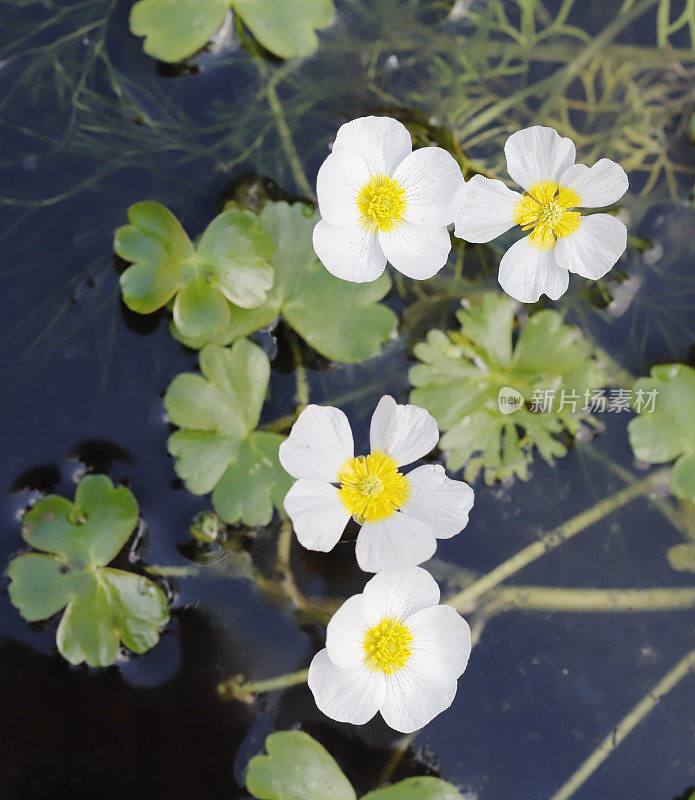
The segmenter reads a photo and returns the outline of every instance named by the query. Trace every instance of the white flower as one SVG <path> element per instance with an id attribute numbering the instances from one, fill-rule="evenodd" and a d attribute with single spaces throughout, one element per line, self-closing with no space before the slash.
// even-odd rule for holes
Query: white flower
<path id="1" fill-rule="evenodd" d="M 356 558 L 361 569 L 370 572 L 400 568 L 421 563 L 431 558 L 436 549 L 436 538 L 451 538 L 465 527 L 474 498 L 473 490 L 464 482 L 449 479 L 440 465 L 423 465 L 404 475 L 399 469 L 430 452 L 437 443 L 439 434 L 436 421 L 426 410 L 413 405 L 398 405 L 391 396 L 383 396 L 373 414 L 370 429 L 371 454 L 355 458 L 352 433 L 346 415 L 337 408 L 310 405 L 300 414 L 287 440 L 280 445 L 279 456 L 283 468 L 297 480 L 286 495 L 284 506 L 291 519 L 299 542 L 307 549 L 329 552 L 338 542 L 351 516 L 362 525 L 356 544 Z"/>
<path id="2" fill-rule="evenodd" d="M 309 670 L 308 683 L 320 711 L 338 721 L 364 725 L 379 711 L 387 724 L 398 732 L 409 733 L 420 728 L 451 705 L 456 694 L 457 680 L 466 668 L 471 650 L 471 636 L 468 624 L 451 606 L 439 605 L 440 593 L 436 582 L 428 572 L 416 566 L 400 571 L 379 573 L 366 584 L 363 593 L 349 598 L 328 623 L 326 645 L 313 659 Z"/>
<path id="3" fill-rule="evenodd" d="M 576 152 L 573 142 L 548 127 L 535 126 L 512 134 L 504 145 L 509 175 L 525 190 L 523 195 L 510 189 L 501 181 L 475 176 L 467 183 L 463 203 L 456 217 L 455 235 L 470 242 L 489 242 L 518 223 L 531 234 L 512 245 L 502 258 L 499 270 L 499 283 L 507 294 L 520 302 L 536 302 L 543 293 L 554 301 L 568 289 L 570 271 L 596 281 L 612 268 L 626 248 L 627 227 L 613 216 L 601 213 L 584 216 L 574 208 L 596 208 L 616 203 L 628 189 L 628 177 L 620 165 L 608 159 L 601 159 L 591 167 L 575 163 Z"/>
<path id="4" fill-rule="evenodd" d="M 314 249 L 328 271 L 339 278 L 355 282 L 374 281 L 385 269 L 387 260 L 398 270 L 409 277 L 421 279 L 432 277 L 445 265 L 452 246 L 447 228 L 454 220 L 456 192 L 464 182 L 459 166 L 449 153 L 439 147 L 426 147 L 413 152 L 410 134 L 401 123 L 389 117 L 363 117 L 342 125 L 337 134 L 332 152 L 320 168 L 317 179 L 317 194 L 321 219 L 315 227 L 313 237 Z"/>

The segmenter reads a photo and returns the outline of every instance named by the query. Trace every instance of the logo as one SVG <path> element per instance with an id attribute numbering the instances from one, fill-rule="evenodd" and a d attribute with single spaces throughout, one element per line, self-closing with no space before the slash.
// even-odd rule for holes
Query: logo
<path id="1" fill-rule="evenodd" d="M 505 415 L 510 414 L 520 409 L 524 404 L 524 398 L 522 394 L 516 390 L 510 387 L 502 387 L 498 394 L 498 407 L 500 412 Z"/>

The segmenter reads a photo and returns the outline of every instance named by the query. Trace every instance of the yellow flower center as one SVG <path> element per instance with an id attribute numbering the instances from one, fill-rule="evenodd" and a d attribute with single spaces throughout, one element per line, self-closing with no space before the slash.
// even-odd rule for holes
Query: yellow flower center
<path id="1" fill-rule="evenodd" d="M 339 495 L 346 509 L 361 523 L 368 521 L 373 522 L 388 518 L 401 506 L 406 502 L 409 494 L 409 481 L 397 468 L 397 463 L 390 457 L 379 450 L 367 455 L 349 459 L 342 467 L 338 475 Z"/>
<path id="2" fill-rule="evenodd" d="M 388 232 L 393 229 L 401 222 L 406 209 L 405 189 L 395 180 L 387 176 L 377 175 L 361 188 L 357 197 L 357 205 L 362 218 L 363 225 L 372 230 Z"/>
<path id="3" fill-rule="evenodd" d="M 386 617 L 366 632 L 363 644 L 367 664 L 374 670 L 380 670 L 389 675 L 405 666 L 411 654 L 410 645 L 413 641 L 413 637 L 408 627 L 393 617 Z"/>
<path id="4" fill-rule="evenodd" d="M 544 181 L 532 185 L 514 207 L 514 221 L 522 226 L 522 230 L 531 230 L 528 241 L 542 249 L 553 249 L 558 238 L 573 234 L 580 228 L 580 212 L 570 210 L 580 203 L 580 198 L 574 190 L 562 187 L 551 181 Z"/>

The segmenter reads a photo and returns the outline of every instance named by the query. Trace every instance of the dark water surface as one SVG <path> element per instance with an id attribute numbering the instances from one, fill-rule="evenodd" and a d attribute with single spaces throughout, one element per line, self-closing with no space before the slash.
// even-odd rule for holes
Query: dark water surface
<path id="1" fill-rule="evenodd" d="M 210 501 L 188 493 L 177 480 L 166 447 L 169 429 L 160 399 L 174 375 L 195 368 L 198 356 L 171 339 L 166 313 L 142 319 L 121 304 L 111 236 L 131 203 L 150 198 L 169 205 L 190 233 L 196 235 L 253 174 L 267 176 L 286 196 L 300 196 L 283 156 L 255 62 L 231 38 L 184 70 L 156 64 L 128 32 L 129 1 L 0 2 L 0 295 L 1 509 L 0 566 L 22 549 L 19 519 L 28 504 L 47 491 L 71 496 L 84 470 L 104 472 L 133 489 L 147 534 L 138 552 L 148 564 L 187 566 L 190 519 Z M 218 699 L 217 682 L 239 672 L 255 680 L 303 668 L 321 645 L 320 629 L 299 626 L 290 614 L 272 605 L 247 581 L 214 569 L 167 584 L 174 597 L 171 621 L 155 649 L 109 669 L 72 668 L 55 652 L 56 621 L 28 626 L 9 602 L 5 576 L 0 597 L 0 799 L 243 798 L 243 770 L 270 731 L 300 725 L 329 748 L 360 792 L 374 787 L 399 738 L 378 720 L 360 728 L 331 723 L 317 711 L 306 685 L 267 695 L 252 705 Z M 394 777 L 432 772 L 458 785 L 467 800 L 542 800 L 550 797 L 610 730 L 695 643 L 695 613 L 684 611 L 640 614 L 512 612 L 494 617 L 483 631 L 452 708 L 420 732 Z M 292 66 L 267 59 L 266 70 L 289 70 L 280 92 L 300 158 L 312 183 L 338 124 L 359 114 L 418 112 L 450 126 L 420 70 L 451 4 L 385 0 L 344 2 L 316 57 Z M 693 359 L 695 293 L 695 214 L 686 201 L 694 179 L 675 176 L 676 198 L 663 176 L 639 199 L 647 174 L 632 172 L 631 233 L 654 243 L 646 255 L 633 247 L 619 269 L 640 286 L 617 316 L 577 284 L 560 305 L 625 368 L 644 375 L 653 363 Z M 485 572 L 549 529 L 625 485 L 582 444 L 552 467 L 536 461 L 531 482 L 486 488 L 480 480 L 472 520 L 464 534 L 439 544 L 437 560 Z M 683 538 L 656 508 L 640 498 L 519 574 L 522 584 L 586 587 L 693 586 L 692 574 L 672 571 L 664 554 Z M 575 795 L 577 800 L 673 800 L 695 782 L 695 676 L 688 677 L 664 700 Z M 343 405 L 364 442 L 371 410 L 384 392 L 406 401 L 411 347 L 431 325 L 453 320 L 453 299 L 414 332 L 404 329 L 379 358 L 358 367 L 326 363 L 306 349 L 314 403 L 366 386 L 361 398 Z M 310 596 L 358 592 L 364 580 L 346 543 L 325 557 L 293 546 L 292 562 L 300 587 Z M 294 383 L 281 330 L 257 338 L 272 353 L 279 350 L 264 419 L 293 412 Z M 624 414 L 611 417 L 592 449 L 634 473 Z M 568 22 L 597 36 L 611 23 L 622 2 L 581 0 Z M 683 122 L 695 105 L 692 93 L 664 131 L 681 163 L 694 163 Z M 623 44 L 654 45 L 652 14 L 622 32 Z M 258 532 L 249 547 L 261 563 L 273 549 L 277 526 Z M 551 74 L 558 65 L 543 59 L 533 69 Z M 400 312 L 404 301 L 393 291 L 387 302 Z M 472 278 L 478 268 L 465 262 L 464 273 Z M 561 2 L 544 3 L 553 14 Z"/>

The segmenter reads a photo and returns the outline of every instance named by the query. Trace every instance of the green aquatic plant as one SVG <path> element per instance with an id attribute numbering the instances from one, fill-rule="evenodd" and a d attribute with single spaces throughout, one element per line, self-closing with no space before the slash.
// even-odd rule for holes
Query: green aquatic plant
<path id="1" fill-rule="evenodd" d="M 271 79 L 251 88 L 260 99 L 281 97 L 288 129 L 304 146 L 300 157 L 309 164 L 326 141 L 312 142 L 306 128 L 322 127 L 326 110 L 360 107 L 391 110 L 416 104 L 445 126 L 454 126 L 452 153 L 463 143 L 462 166 L 501 175 L 495 153 L 512 127 L 538 120 L 578 131 L 582 159 L 609 143 L 611 153 L 636 173 L 636 188 L 643 186 L 645 204 L 650 208 L 666 187 L 671 197 L 682 197 L 681 176 L 687 174 L 687 193 L 692 188 L 692 173 L 677 161 L 681 140 L 684 98 L 692 97 L 692 64 L 695 58 L 688 33 L 694 31 L 695 7 L 689 0 L 682 10 L 669 0 L 624 0 L 615 14 L 617 26 L 599 40 L 567 21 L 588 5 L 601 21 L 600 3 L 570 0 L 555 4 L 518 0 L 453 5 L 472 14 L 468 18 L 440 26 L 404 25 L 406 10 L 425 5 L 407 0 L 357 0 L 344 6 L 344 12 L 384 10 L 384 24 L 370 26 L 380 37 L 356 48 L 359 31 L 346 24 L 330 54 L 333 64 L 267 65 Z M 186 164 L 262 169 L 290 187 L 292 176 L 286 169 L 269 112 L 263 102 L 242 104 L 219 100 L 210 113 L 214 121 L 190 114 L 142 72 L 135 83 L 110 61 L 105 36 L 114 2 L 81 2 L 78 22 L 66 28 L 69 9 L 50 0 L 39 5 L 62 17 L 61 25 L 35 25 L 35 38 L 14 35 L 9 49 L 22 55 L 12 58 L 14 97 L 21 93 L 35 103 L 58 97 L 69 121 L 56 147 L 59 154 L 79 155 L 88 168 L 88 177 L 50 191 L 58 198 L 96 189 L 109 191 L 109 176 L 159 151 L 177 152 Z M 526 597 L 527 607 L 550 612 L 614 610 L 643 613 L 651 600 L 639 590 L 621 592 L 550 587 L 549 594 L 508 585 L 509 596 Z M 514 563 L 526 564 L 533 553 L 547 552 L 578 530 L 579 523 L 548 532 L 535 551 Z M 494 581 L 483 575 L 466 599 L 493 585 L 478 628 L 499 599 Z M 3 114 L 3 127 L 20 132 L 32 124 L 20 103 L 13 119 Z M 637 17 L 635 11 L 644 14 L 639 43 L 617 34 Z M 566 789 L 553 797 L 566 799 L 596 766 L 595 758 Z M 621 723 L 598 751 L 607 754 L 623 740 Z M 244 52 L 217 60 L 215 66 L 250 65 Z M 56 199 L 33 196 L 17 199 L 16 204 L 44 206 Z M 149 159 L 152 171 L 161 179 L 171 162 Z M 683 544 L 668 552 L 672 565 L 685 563 Z M 393 53 L 401 64 L 396 74 L 382 67 Z M 466 248 L 466 268 L 479 257 L 481 248 Z M 99 237 L 102 227 L 91 222 L 85 236 Z M 508 567 L 491 573 L 498 582 L 510 577 Z M 664 309 L 657 306 L 651 319 L 660 322 Z M 663 286 L 677 286 L 662 270 Z M 659 495 L 662 487 L 653 485 L 645 496 Z M 99 11 L 94 26 L 86 14 Z M 396 9 L 399 25 L 389 24 Z M 554 607 L 542 606 L 552 594 Z M 651 31 L 655 42 L 644 44 Z M 102 95 L 105 78 L 110 91 Z M 93 44 L 85 50 L 86 35 Z"/>
<path id="2" fill-rule="evenodd" d="M 140 0 L 131 8 L 130 29 L 133 34 L 145 37 L 144 50 L 152 57 L 169 62 L 180 61 L 192 55 L 202 48 L 222 25 L 231 7 L 265 49 L 283 58 L 308 55 L 315 51 L 318 45 L 316 30 L 327 27 L 332 21 L 334 13 L 333 0 Z"/>
<path id="3" fill-rule="evenodd" d="M 319 261 L 312 246 L 312 232 L 318 218 L 307 205 L 268 201 L 260 212 L 259 225 L 274 241 L 274 254 L 269 259 L 275 273 L 275 282 L 264 303 L 252 310 L 229 305 L 230 320 L 226 328 L 214 337 L 214 343 L 225 345 L 244 337 L 282 317 L 305 341 L 321 354 L 333 360 L 353 363 L 363 361 L 378 354 L 382 343 L 390 337 L 396 326 L 397 318 L 391 310 L 378 302 L 389 291 L 391 283 L 387 273 L 369 284 L 356 284 L 334 278 Z M 205 337 L 183 337 L 173 328 L 174 335 L 190 347 L 201 347 L 210 340 Z"/>
<path id="4" fill-rule="evenodd" d="M 171 422 L 182 429 L 169 436 L 168 451 L 176 457 L 175 469 L 191 493 L 201 495 L 211 492 L 214 509 L 223 521 L 231 524 L 240 521 L 248 525 L 266 525 L 271 521 L 274 506 L 279 510 L 292 481 L 279 464 L 278 449 L 285 436 L 256 429 L 267 391 L 270 374 L 270 361 L 259 347 L 246 340 L 239 340 L 230 349 L 208 344 L 200 353 L 201 374 L 186 373 L 176 376 L 166 392 L 164 403 Z"/>
<path id="5" fill-rule="evenodd" d="M 147 314 L 158 310 L 173 299 L 173 323 L 181 335 L 193 337 L 213 336 L 230 322 L 229 300 L 244 308 L 254 308 L 266 300 L 268 291 L 273 284 L 273 271 L 267 260 L 274 250 L 272 240 L 260 227 L 254 213 L 232 208 L 217 216 L 203 233 L 198 244 L 194 246 L 177 219 L 166 207 L 148 200 L 129 207 L 128 216 L 131 224 L 117 229 L 114 240 L 115 253 L 133 264 L 121 274 L 120 282 L 126 306 L 139 313 Z"/>
<path id="6" fill-rule="evenodd" d="M 695 369 L 682 364 L 663 364 L 652 368 L 650 377 L 641 378 L 634 383 L 633 396 L 639 416 L 629 423 L 628 430 L 631 447 L 636 457 L 645 462 L 660 464 L 675 461 L 671 472 L 670 487 L 674 496 L 695 504 Z M 654 395 L 653 407 L 649 402 L 650 393 Z"/>
<path id="7" fill-rule="evenodd" d="M 443 27 L 428 51 L 420 54 L 421 76 L 409 102 L 428 109 L 465 149 L 467 168 L 506 180 L 501 147 L 510 132 L 534 124 L 550 125 L 576 142 L 581 162 L 592 163 L 604 155 L 618 161 L 634 178 L 639 175 L 639 194 L 649 197 L 660 177 L 673 200 L 683 196 L 682 182 L 693 170 L 672 144 L 674 139 L 666 133 L 676 125 L 683 133 L 688 123 L 682 111 L 691 101 L 695 48 L 695 8 L 688 2 L 679 16 L 671 8 L 671 0 L 623 0 L 596 36 L 571 21 L 586 11 L 587 0 L 564 0 L 553 14 L 543 2 L 488 0 L 449 17 L 453 25 Z M 637 46 L 628 32 L 637 19 L 654 38 Z"/>
<path id="8" fill-rule="evenodd" d="M 487 292 L 479 302 L 458 312 L 460 331 L 433 330 L 413 350 L 420 362 L 409 370 L 409 380 L 414 388 L 410 396 L 411 402 L 428 410 L 436 418 L 441 431 L 440 448 L 447 452 L 447 467 L 453 471 L 465 467 L 465 480 L 472 480 L 483 469 L 486 483 L 511 476 L 527 480 L 534 449 L 549 463 L 566 453 L 568 447 L 557 437 L 564 432 L 575 435 L 583 423 L 591 423 L 592 415 L 584 409 L 586 393 L 605 385 L 608 375 L 579 329 L 563 324 L 560 314 L 552 310 L 540 310 L 522 324 L 518 340 L 513 344 L 516 305 L 510 298 Z"/>
<path id="9" fill-rule="evenodd" d="M 674 570 L 683 571 L 695 572 L 695 543 L 682 543 L 671 547 L 667 554 L 668 560 L 670 565 Z"/>
<path id="10" fill-rule="evenodd" d="M 213 511 L 204 511 L 195 516 L 189 529 L 192 537 L 199 542 L 203 544 L 211 544 L 218 542 L 224 538 L 225 525 Z"/>
<path id="11" fill-rule="evenodd" d="M 249 762 L 246 778 L 246 789 L 259 800 L 356 800 L 357 796 L 354 789 L 330 754 L 314 739 L 303 731 L 293 730 L 273 733 L 268 736 L 265 743 L 267 755 L 257 755 Z M 455 787 L 443 780 L 432 777 L 414 777 L 364 795 L 362 800 L 460 800 L 461 796 Z"/>
<path id="12" fill-rule="evenodd" d="M 107 566 L 121 550 L 135 528 L 138 518 L 138 505 L 132 493 L 125 487 L 115 488 L 105 475 L 88 475 L 77 486 L 74 503 L 59 495 L 49 495 L 40 500 L 24 515 L 22 536 L 37 551 L 19 555 L 9 563 L 10 599 L 27 621 L 45 620 L 65 609 L 57 629 L 56 640 L 60 654 L 72 664 L 86 663 L 90 666 L 106 666 L 115 663 L 121 642 L 132 652 L 142 653 L 153 647 L 159 639 L 159 629 L 169 621 L 167 601 L 161 589 L 146 577 Z"/>

